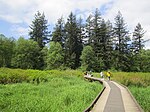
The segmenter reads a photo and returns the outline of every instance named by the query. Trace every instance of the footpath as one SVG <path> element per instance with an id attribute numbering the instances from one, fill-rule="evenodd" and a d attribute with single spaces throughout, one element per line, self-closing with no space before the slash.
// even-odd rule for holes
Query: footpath
<path id="1" fill-rule="evenodd" d="M 104 80 L 100 78 L 97 78 L 85 76 L 86 79 L 99 81 L 102 82 L 105 87 L 105 89 L 100 96 L 97 101 L 94 105 L 91 111 L 92 112 L 143 112 L 143 111 L 136 101 L 127 88 L 113 81 Z"/>

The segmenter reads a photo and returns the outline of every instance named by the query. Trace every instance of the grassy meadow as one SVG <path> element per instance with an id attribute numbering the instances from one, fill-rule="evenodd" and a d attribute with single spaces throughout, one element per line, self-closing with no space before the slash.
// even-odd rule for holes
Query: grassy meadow
<path id="1" fill-rule="evenodd" d="M 144 112 L 150 112 L 150 86 L 146 87 L 139 87 L 133 86 L 129 86 L 129 88 L 132 93 L 138 102 L 141 106 L 143 108 Z"/>
<path id="2" fill-rule="evenodd" d="M 10 69 L 6 68 L 0 68 L 0 110 L 3 112 L 59 112 L 80 112 L 90 105 L 90 104 L 97 95 L 102 88 L 102 84 L 101 86 L 98 82 L 89 82 L 83 79 L 83 74 L 84 73 L 79 70 L 64 70 L 66 71 L 52 70 L 48 71 L 32 70 Z M 128 87 L 131 92 L 134 96 L 145 112 L 150 112 L 150 73 L 144 73 L 116 72 L 112 72 L 112 76 L 111 79 L 123 84 Z M 94 77 L 100 77 L 100 73 L 93 73 Z M 106 74 L 105 71 L 104 74 Z"/>
<path id="3" fill-rule="evenodd" d="M 61 71 L 55 70 L 47 71 L 31 70 L 11 69 L 5 68 L 1 68 L 0 71 L 0 108 L 1 112 L 80 112 L 90 105 L 90 104 L 100 91 L 101 91 L 102 87 L 98 82 L 89 82 L 84 80 L 82 76 L 83 73 L 80 71 L 75 71 L 71 70 Z"/>

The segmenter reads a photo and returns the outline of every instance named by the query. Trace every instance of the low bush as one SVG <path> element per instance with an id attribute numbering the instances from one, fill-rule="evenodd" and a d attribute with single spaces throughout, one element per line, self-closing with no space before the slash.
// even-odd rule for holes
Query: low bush
<path id="1" fill-rule="evenodd" d="M 14 69 L 4 68 L 0 68 L 0 84 L 4 84 L 17 83 L 26 82 L 37 83 L 44 82 L 48 81 L 48 77 L 49 78 L 52 76 L 58 76 L 56 77 L 68 75 L 69 76 L 75 76 L 82 77 L 82 73 L 83 74 L 81 71 L 73 70 L 63 70 L 65 71 L 57 70 L 50 70 L 44 71 L 36 70 L 32 70 L 28 69 L 30 70 Z"/>

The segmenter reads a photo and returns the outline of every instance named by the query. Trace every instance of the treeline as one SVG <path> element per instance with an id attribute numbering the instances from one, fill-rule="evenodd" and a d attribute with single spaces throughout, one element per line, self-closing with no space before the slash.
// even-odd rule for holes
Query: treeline
<path id="1" fill-rule="evenodd" d="M 68 69 L 66 68 L 98 71 L 111 69 L 121 71 L 137 71 L 150 72 L 150 50 L 144 50 L 144 42 L 143 37 L 145 32 L 142 27 L 140 23 L 138 23 L 134 30 L 132 34 L 130 34 L 126 24 L 123 17 L 119 11 L 114 20 L 114 25 L 108 20 L 107 22 L 102 16 L 97 8 L 94 13 L 88 16 L 85 22 L 81 19 L 76 19 L 76 15 L 71 12 L 66 22 L 64 20 L 62 16 L 57 22 L 52 33 L 48 29 L 48 23 L 45 17 L 44 13 L 37 12 L 34 19 L 31 24 L 29 34 L 30 38 L 25 40 L 22 36 L 17 40 L 12 38 L 8 38 L 3 35 L 0 35 L 0 67 L 6 67 L 28 69 Z"/>

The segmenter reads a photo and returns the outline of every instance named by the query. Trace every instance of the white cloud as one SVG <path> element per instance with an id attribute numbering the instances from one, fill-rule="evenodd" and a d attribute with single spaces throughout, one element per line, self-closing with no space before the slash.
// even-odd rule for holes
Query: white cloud
<path id="1" fill-rule="evenodd" d="M 0 20 L 2 20 L 6 21 L 11 24 L 12 27 L 10 28 L 12 33 L 13 34 L 17 37 L 23 35 L 27 36 L 28 35 L 27 31 L 28 32 L 27 27 L 22 27 L 18 25 L 25 24 L 25 26 L 29 26 L 34 18 L 34 16 L 37 11 L 44 12 L 46 17 L 46 19 L 48 19 L 49 24 L 55 24 L 58 18 L 59 18 L 62 16 L 66 19 L 71 11 L 76 12 L 74 11 L 79 10 L 80 12 L 78 16 L 80 15 L 84 17 L 87 16 L 87 12 L 88 13 L 92 10 L 98 7 L 98 8 L 107 3 L 111 1 L 111 0 L 71 0 L 29 0 L 0 0 Z M 80 13 L 82 12 L 83 14 Z"/>
<path id="2" fill-rule="evenodd" d="M 13 35 L 16 35 L 18 39 L 20 36 L 26 37 L 28 34 L 29 29 L 21 26 L 19 25 L 13 25 L 10 30 L 15 34 Z"/>
<path id="3" fill-rule="evenodd" d="M 145 40 L 150 39 L 150 10 L 149 5 L 150 7 L 150 1 L 148 0 L 137 0 L 139 1 L 135 0 L 114 0 L 113 5 L 109 10 L 108 8 L 106 15 L 103 16 L 108 19 L 109 19 L 114 22 L 114 18 L 116 15 L 118 11 L 122 11 L 121 12 L 124 18 L 126 23 L 127 23 L 128 27 L 131 31 L 133 31 L 135 27 L 138 23 L 141 23 L 142 26 L 146 32 L 144 38 Z M 150 48 L 150 41 L 146 43 L 146 48 Z"/>
<path id="4" fill-rule="evenodd" d="M 4 0 L 0 0 L 0 19 L 6 20 L 7 21 L 11 23 L 21 23 L 28 22 L 28 19 L 26 18 L 30 18 L 31 19 L 34 9 L 36 9 L 34 5 L 34 2 L 30 2 L 27 0 L 8 0 L 10 1 L 6 0 L 8 1 Z"/>
<path id="5" fill-rule="evenodd" d="M 29 24 L 33 18 L 34 15 L 38 10 L 45 13 L 46 16 L 50 23 L 54 23 L 59 18 L 63 15 L 66 19 L 68 15 L 72 10 L 73 12 L 78 9 L 81 11 L 88 11 L 96 8 L 96 7 L 100 8 L 99 7 L 105 4 L 110 2 L 112 0 L 92 0 L 92 3 L 91 0 L 29 0 L 0 0 L 0 18 L 8 21 L 12 23 L 22 23 L 24 22 Z"/>
<path id="6" fill-rule="evenodd" d="M 101 9 L 105 12 L 103 16 L 105 17 L 103 18 L 109 19 L 114 22 L 114 18 L 119 10 L 120 10 L 124 18 L 126 23 L 128 23 L 129 28 L 133 31 L 138 22 L 140 22 L 145 30 L 147 31 L 144 38 L 149 40 L 150 36 L 150 20 L 149 22 L 150 16 L 150 10 L 149 5 L 150 7 L 150 1 L 148 0 L 141 0 L 143 1 L 137 0 L 91 0 L 42 0 L 0 0 L 0 20 L 2 19 L 11 23 L 14 25 L 22 24 L 30 25 L 34 17 L 34 14 L 39 10 L 40 12 L 44 12 L 46 16 L 46 19 L 48 19 L 49 24 L 55 24 L 55 23 L 59 17 L 60 18 L 62 16 L 66 19 L 71 11 L 76 12 L 77 12 L 77 16 L 81 15 L 85 19 L 89 13 L 97 8 Z M 18 34 L 23 33 L 23 29 L 17 27 L 15 31 L 18 31 Z M 150 49 L 150 45 L 147 41 L 147 48 L 149 47 Z M 25 32 L 27 31 L 26 28 L 24 28 Z M 104 9 L 101 7 L 105 6 Z"/>

